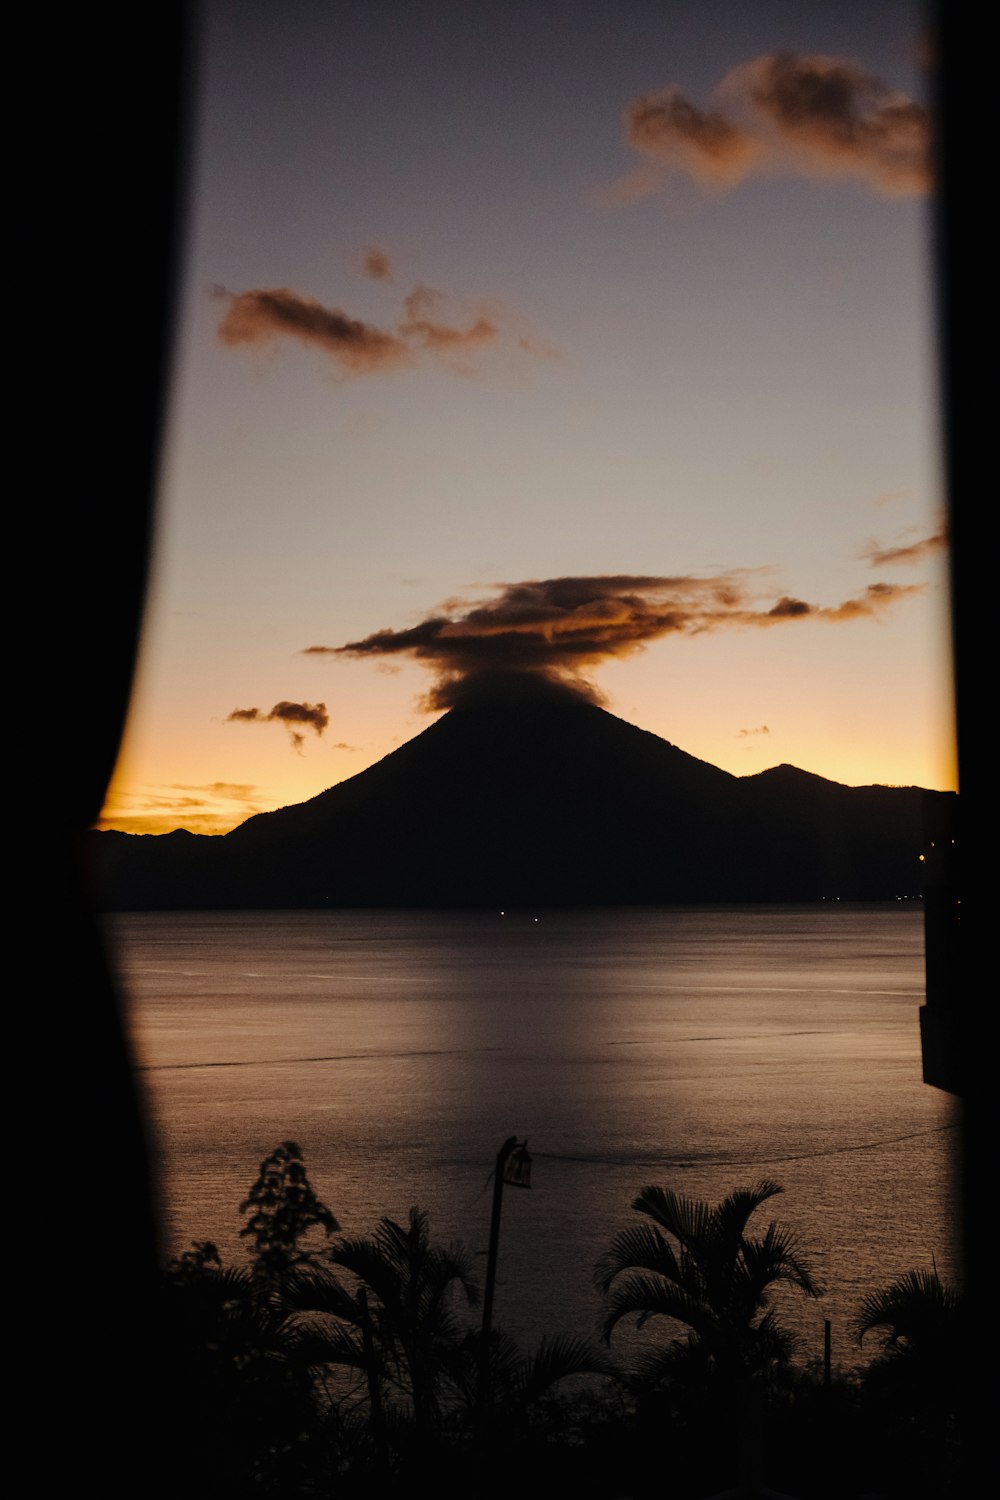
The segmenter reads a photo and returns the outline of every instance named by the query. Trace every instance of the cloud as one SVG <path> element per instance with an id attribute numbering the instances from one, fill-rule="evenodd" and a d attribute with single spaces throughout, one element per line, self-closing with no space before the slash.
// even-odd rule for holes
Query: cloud
<path id="1" fill-rule="evenodd" d="M 741 728 L 736 737 L 741 739 L 749 737 L 764 735 L 769 735 L 770 731 L 768 725 L 763 725 L 755 728 Z"/>
<path id="2" fill-rule="evenodd" d="M 426 286 L 417 285 L 404 300 L 405 318 L 399 325 L 401 334 L 415 342 L 423 349 L 438 355 L 462 355 L 495 342 L 499 331 L 495 322 L 482 315 L 476 316 L 463 328 L 441 321 L 438 311 L 444 300 L 444 294 Z"/>
<path id="3" fill-rule="evenodd" d="M 771 620 L 799 618 L 814 613 L 814 607 L 800 600 L 784 596 L 767 612 L 767 618 Z"/>
<path id="4" fill-rule="evenodd" d="M 226 722 L 281 722 L 287 728 L 294 748 L 300 752 L 304 743 L 304 735 L 293 726 L 302 724 L 311 727 L 320 737 L 329 724 L 329 717 L 325 703 L 312 704 L 292 702 L 282 700 L 266 714 L 257 708 L 235 709 L 227 716 Z"/>
<path id="5" fill-rule="evenodd" d="M 190 786 L 180 784 L 178 789 L 207 792 L 214 796 L 241 802 L 250 802 L 258 796 L 257 788 L 252 784 L 239 784 L 219 781 L 206 784 Z"/>
<path id="6" fill-rule="evenodd" d="M 875 616 L 900 599 L 923 592 L 926 584 L 897 585 L 879 582 L 869 585 L 861 596 L 846 601 L 838 606 L 815 612 L 830 621 L 843 621 Z"/>
<path id="7" fill-rule="evenodd" d="M 156 800 L 155 804 L 158 810 L 164 813 L 186 813 L 191 810 L 205 808 L 208 804 L 208 799 L 201 797 L 160 795 Z"/>
<path id="8" fill-rule="evenodd" d="M 389 256 L 381 247 L 372 245 L 364 248 L 362 259 L 362 267 L 365 275 L 375 280 L 393 280 L 393 272 Z"/>
<path id="9" fill-rule="evenodd" d="M 404 367 L 414 362 L 413 353 L 401 338 L 287 289 L 271 289 L 229 294 L 229 306 L 218 328 L 218 337 L 229 346 L 265 343 L 284 336 L 314 345 L 333 358 L 346 374 L 357 376 Z"/>
<path id="10" fill-rule="evenodd" d="M 203 803 L 207 800 L 211 801 L 226 800 L 248 805 L 256 802 L 261 794 L 258 788 L 252 784 L 242 784 L 216 781 L 202 784 L 172 784 L 167 789 L 172 792 L 176 791 L 202 794 L 198 800 Z"/>
<path id="11" fill-rule="evenodd" d="M 737 67 L 723 79 L 706 108 L 695 105 L 676 86 L 647 94 L 629 104 L 624 113 L 625 140 L 661 172 L 659 177 L 648 168 L 623 178 L 610 195 L 622 202 L 659 189 L 670 171 L 681 171 L 708 188 L 726 189 L 758 173 L 802 175 L 814 178 L 851 178 L 862 181 L 875 193 L 891 196 L 927 193 L 931 184 L 930 116 L 926 107 L 891 89 L 851 59 L 781 52 L 761 56 Z"/>
<path id="12" fill-rule="evenodd" d="M 732 185 L 748 175 L 762 151 L 761 142 L 751 133 L 717 111 L 702 111 L 692 104 L 675 87 L 639 98 L 626 111 L 626 137 L 633 147 L 657 161 L 684 170 L 700 180 L 721 185 Z"/>
<path id="13" fill-rule="evenodd" d="M 892 547 L 883 548 L 873 540 L 859 555 L 876 567 L 916 564 L 927 557 L 947 548 L 948 540 L 947 530 L 943 528 L 933 534 L 911 543 Z"/>
<path id="14" fill-rule="evenodd" d="M 843 621 L 874 615 L 920 587 L 874 583 L 859 596 L 834 606 L 817 606 L 785 595 L 772 605 L 752 595 L 748 573 L 733 571 L 708 577 L 635 575 L 557 578 L 501 585 L 495 598 L 474 605 L 455 598 L 409 629 L 383 629 L 342 646 L 309 646 L 303 654 L 378 659 L 408 656 L 431 668 L 437 680 L 424 701 L 428 709 L 445 709 L 512 678 L 559 685 L 594 703 L 602 699 L 583 673 L 603 661 L 641 650 L 648 642 L 673 634 L 690 635 L 722 628 L 773 627 L 803 619 Z"/>
<path id="15" fill-rule="evenodd" d="M 234 294 L 218 287 L 215 294 L 229 301 L 217 330 L 220 340 L 229 347 L 264 344 L 286 337 L 315 346 L 335 360 L 344 375 L 355 377 L 417 366 L 422 360 L 439 359 L 464 376 L 479 374 L 478 357 L 506 337 L 506 344 L 519 355 L 548 360 L 561 358 L 560 352 L 534 332 L 523 317 L 498 303 L 457 303 L 462 311 L 448 314 L 446 293 L 418 284 L 404 299 L 400 318 L 393 331 L 370 324 L 288 289 L 257 289 Z"/>
<path id="16" fill-rule="evenodd" d="M 210 835 L 225 833 L 247 817 L 261 811 L 260 800 L 274 806 L 274 799 L 265 797 L 261 790 L 253 785 L 215 782 L 204 784 L 176 784 L 146 788 L 138 792 L 112 792 L 98 822 L 100 828 L 140 834 L 163 834 L 179 828 Z M 177 792 L 200 794 L 177 797 Z"/>
<path id="17" fill-rule="evenodd" d="M 859 176 L 875 190 L 890 195 L 924 193 L 930 189 L 930 123 L 927 108 L 892 90 L 851 60 L 817 56 L 803 57 L 781 52 L 747 65 L 743 73 L 755 109 L 771 124 L 780 140 L 796 154 L 800 170 L 821 175 Z"/>

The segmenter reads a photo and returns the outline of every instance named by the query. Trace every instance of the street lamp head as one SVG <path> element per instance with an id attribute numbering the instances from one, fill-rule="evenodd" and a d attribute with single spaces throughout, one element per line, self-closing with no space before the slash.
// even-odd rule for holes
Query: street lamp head
<path id="1" fill-rule="evenodd" d="M 509 1185 L 526 1188 L 530 1188 L 531 1158 L 527 1150 L 527 1141 L 514 1148 L 508 1157 L 504 1167 L 503 1176 L 504 1183 Z"/>

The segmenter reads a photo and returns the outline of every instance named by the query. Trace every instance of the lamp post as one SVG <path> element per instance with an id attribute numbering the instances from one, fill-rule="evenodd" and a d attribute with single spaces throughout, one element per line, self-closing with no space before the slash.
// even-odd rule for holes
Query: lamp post
<path id="1" fill-rule="evenodd" d="M 522 1188 L 530 1188 L 531 1157 L 528 1153 L 526 1140 L 519 1143 L 516 1136 L 511 1136 L 502 1145 L 496 1157 L 481 1335 L 479 1378 L 479 1399 L 480 1417 L 484 1420 L 490 1404 L 491 1393 L 490 1368 L 490 1350 L 503 1188 L 505 1183 Z"/>

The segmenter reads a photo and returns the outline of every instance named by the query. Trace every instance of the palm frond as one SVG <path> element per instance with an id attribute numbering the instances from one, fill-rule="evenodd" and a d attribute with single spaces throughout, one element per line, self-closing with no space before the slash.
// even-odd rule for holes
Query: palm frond
<path id="1" fill-rule="evenodd" d="M 582 1374 L 610 1375 L 614 1371 L 608 1357 L 584 1340 L 566 1335 L 559 1335 L 549 1339 L 544 1339 L 534 1355 L 522 1360 L 515 1376 L 514 1385 L 519 1400 L 525 1405 L 540 1398 L 556 1383 L 571 1376 Z"/>
<path id="2" fill-rule="evenodd" d="M 337 1325 L 327 1326 L 313 1322 L 296 1322 L 285 1326 L 283 1340 L 289 1354 L 302 1364 L 314 1366 L 331 1364 L 366 1370 L 369 1364 L 360 1335 Z"/>
<path id="3" fill-rule="evenodd" d="M 787 1364 L 795 1351 L 796 1343 L 794 1336 L 778 1324 L 773 1310 L 769 1310 L 753 1330 L 751 1369 L 761 1370 L 769 1366 Z"/>
<path id="4" fill-rule="evenodd" d="M 650 1271 L 676 1282 L 681 1280 L 681 1269 L 672 1246 L 655 1226 L 640 1224 L 620 1231 L 609 1250 L 598 1263 L 594 1273 L 595 1283 L 601 1291 L 607 1291 L 617 1275 L 628 1270 L 638 1269 Z"/>
<path id="5" fill-rule="evenodd" d="M 783 1187 L 770 1179 L 762 1179 L 749 1187 L 736 1190 L 727 1196 L 713 1212 L 720 1227 L 724 1226 L 726 1233 L 735 1233 L 739 1239 L 744 1234 L 750 1218 L 763 1203 L 784 1192 Z"/>
<path id="6" fill-rule="evenodd" d="M 887 1333 L 886 1344 L 891 1349 L 914 1348 L 949 1336 L 955 1327 L 961 1306 L 961 1298 L 954 1289 L 941 1282 L 936 1272 L 910 1270 L 892 1284 L 871 1294 L 864 1300 L 857 1326 L 859 1343 L 866 1333 L 883 1328 Z"/>
<path id="7" fill-rule="evenodd" d="M 646 1214 L 675 1237 L 681 1245 L 691 1246 L 700 1243 L 710 1231 L 713 1211 L 710 1206 L 702 1201 L 683 1197 L 657 1185 L 646 1185 L 631 1206 L 637 1212 Z"/>
<path id="8" fill-rule="evenodd" d="M 634 1358 L 631 1377 L 635 1385 L 650 1387 L 666 1382 L 673 1384 L 691 1384 L 702 1386 L 712 1371 L 712 1358 L 704 1341 L 689 1333 L 686 1337 L 676 1339 L 667 1346 L 640 1350 Z"/>
<path id="9" fill-rule="evenodd" d="M 744 1238 L 742 1246 L 741 1263 L 752 1286 L 758 1303 L 769 1285 L 776 1281 L 791 1282 L 810 1297 L 817 1298 L 823 1295 L 821 1288 L 814 1281 L 810 1269 L 799 1255 L 797 1236 L 772 1222 L 761 1239 Z"/>
<path id="10" fill-rule="evenodd" d="M 284 1278 L 283 1288 L 284 1304 L 290 1312 L 324 1313 L 350 1323 L 357 1323 L 361 1316 L 361 1308 L 356 1296 L 326 1268 L 307 1267 L 296 1269 Z"/>
<path id="11" fill-rule="evenodd" d="M 700 1334 L 709 1334 L 715 1325 L 713 1316 L 703 1303 L 680 1286 L 675 1286 L 657 1278 L 638 1273 L 625 1276 L 610 1291 L 607 1311 L 602 1325 L 601 1336 L 606 1343 L 618 1322 L 631 1314 L 638 1314 L 640 1327 L 652 1316 L 664 1316 L 686 1324 Z"/>
<path id="12" fill-rule="evenodd" d="M 392 1304 L 397 1296 L 400 1284 L 399 1270 L 392 1259 L 386 1256 L 382 1245 L 374 1238 L 341 1239 L 329 1249 L 328 1258 L 335 1265 L 349 1272 L 385 1304 Z"/>
<path id="13" fill-rule="evenodd" d="M 456 1350 L 456 1357 L 449 1364 L 448 1373 L 457 1394 L 467 1408 L 474 1408 L 479 1398 L 482 1339 L 481 1329 L 477 1328 L 468 1331 Z M 488 1360 L 491 1390 L 495 1400 L 503 1400 L 505 1394 L 514 1390 L 523 1359 L 520 1349 L 512 1337 L 499 1328 L 493 1328 L 490 1335 Z"/>

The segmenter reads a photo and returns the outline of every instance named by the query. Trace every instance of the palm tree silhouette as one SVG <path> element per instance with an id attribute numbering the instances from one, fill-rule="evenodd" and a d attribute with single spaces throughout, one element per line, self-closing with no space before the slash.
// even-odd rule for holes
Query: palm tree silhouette
<path id="1" fill-rule="evenodd" d="M 456 1312 L 456 1303 L 474 1304 L 479 1292 L 472 1276 L 472 1256 L 459 1244 L 437 1246 L 430 1238 L 427 1213 L 411 1207 L 406 1225 L 382 1217 L 372 1237 L 340 1238 L 327 1251 L 323 1260 L 348 1273 L 356 1284 L 353 1289 L 325 1267 L 316 1265 L 300 1270 L 289 1289 L 290 1302 L 304 1313 L 328 1315 L 336 1321 L 332 1327 L 312 1319 L 300 1323 L 301 1351 L 309 1341 L 316 1362 L 350 1365 L 370 1375 L 369 1388 L 387 1397 L 390 1407 L 410 1409 L 418 1431 L 428 1431 L 440 1418 L 442 1393 L 461 1367 L 468 1330 Z"/>
<path id="2" fill-rule="evenodd" d="M 864 1300 L 858 1326 L 859 1342 L 874 1329 L 883 1329 L 885 1337 L 884 1357 L 937 1362 L 954 1338 L 960 1307 L 959 1293 L 941 1282 L 936 1271 L 909 1271 L 892 1284 L 871 1294 Z"/>
<path id="3" fill-rule="evenodd" d="M 792 1337 L 779 1326 L 767 1297 L 776 1283 L 788 1282 L 812 1297 L 822 1295 L 799 1253 L 794 1235 L 772 1221 L 760 1237 L 750 1236 L 746 1227 L 756 1209 L 784 1190 L 770 1180 L 733 1192 L 716 1206 L 680 1196 L 659 1186 L 646 1186 L 633 1202 L 633 1209 L 652 1221 L 622 1230 L 596 1268 L 595 1281 L 609 1299 L 602 1332 L 606 1342 L 622 1319 L 636 1313 L 639 1326 L 658 1315 L 688 1326 L 688 1338 L 674 1338 L 666 1354 L 646 1360 L 645 1372 L 652 1375 L 677 1362 L 696 1363 L 723 1376 L 751 1377 L 788 1360 Z"/>
<path id="4" fill-rule="evenodd" d="M 922 1411 L 951 1412 L 964 1375 L 962 1312 L 961 1294 L 941 1281 L 937 1272 L 911 1270 L 886 1287 L 881 1288 L 865 1297 L 857 1327 L 859 1342 L 876 1329 L 883 1334 L 883 1351 L 867 1372 L 866 1387 L 878 1399 L 895 1399 Z"/>
<path id="5" fill-rule="evenodd" d="M 978 1359 L 970 1359 L 972 1324 L 967 1322 L 960 1293 L 940 1281 L 936 1271 L 911 1271 L 865 1297 L 857 1327 L 859 1341 L 872 1331 L 882 1334 L 882 1351 L 865 1372 L 862 1390 L 872 1433 L 872 1455 L 901 1495 L 961 1495 L 974 1493 L 981 1484 L 972 1453 L 964 1448 L 970 1433 L 984 1433 L 990 1395 L 989 1379 Z"/>
<path id="6" fill-rule="evenodd" d="M 412 1207 L 406 1226 L 384 1217 L 371 1237 L 334 1241 L 321 1260 L 296 1269 L 285 1283 L 286 1304 L 299 1310 L 295 1328 L 296 1354 L 315 1367 L 327 1365 L 352 1368 L 367 1379 L 370 1415 L 376 1446 L 384 1449 L 389 1427 L 401 1443 L 409 1420 L 418 1439 L 431 1437 L 453 1418 L 459 1426 L 470 1421 L 476 1411 L 482 1334 L 461 1317 L 461 1308 L 478 1302 L 478 1288 L 471 1275 L 472 1257 L 459 1243 L 441 1247 L 431 1241 L 427 1214 Z M 491 1388 L 496 1415 L 516 1424 L 559 1381 L 578 1374 L 612 1375 L 608 1360 L 583 1340 L 563 1335 L 546 1338 L 534 1353 L 526 1356 L 503 1330 L 493 1329 L 490 1339 Z M 348 1273 L 350 1286 L 332 1268 Z"/>
<path id="7" fill-rule="evenodd" d="M 777 1322 L 767 1297 L 775 1284 L 787 1281 L 813 1298 L 821 1294 L 800 1254 L 794 1236 L 772 1221 L 761 1236 L 749 1235 L 747 1225 L 757 1208 L 784 1190 L 772 1181 L 764 1180 L 732 1193 L 716 1206 L 680 1196 L 659 1186 L 646 1186 L 632 1204 L 633 1209 L 652 1221 L 622 1230 L 596 1268 L 595 1281 L 609 1299 L 602 1332 L 606 1343 L 622 1319 L 636 1313 L 639 1327 L 656 1315 L 687 1326 L 689 1333 L 638 1360 L 636 1375 L 648 1387 L 670 1375 L 672 1391 L 714 1397 L 708 1404 L 716 1437 L 735 1437 L 734 1462 L 738 1465 L 741 1493 L 762 1492 L 763 1454 L 763 1377 L 789 1360 L 792 1338 Z"/>

